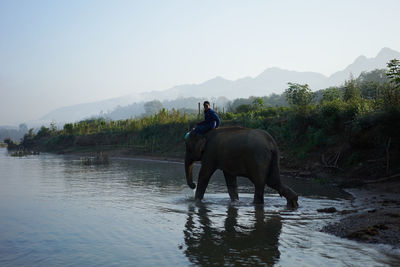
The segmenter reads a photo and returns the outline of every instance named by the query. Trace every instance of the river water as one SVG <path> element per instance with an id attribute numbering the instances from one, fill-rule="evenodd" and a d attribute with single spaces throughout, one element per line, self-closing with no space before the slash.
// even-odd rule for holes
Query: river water
<path id="1" fill-rule="evenodd" d="M 320 232 L 323 226 L 337 219 L 337 215 L 318 213 L 317 209 L 333 206 L 340 210 L 351 209 L 353 202 L 346 193 L 336 188 L 322 185 L 317 181 L 306 181 L 291 179 L 283 180 L 301 195 L 299 199 L 300 208 L 294 211 L 286 209 L 286 201 L 275 192 L 266 190 L 265 203 L 262 207 L 251 205 L 254 187 L 244 178 L 239 178 L 239 201 L 231 204 L 221 173 L 216 173 L 210 183 L 202 203 L 194 202 L 194 192 L 186 186 L 183 165 L 178 163 L 125 159 L 112 159 L 110 164 L 101 166 L 84 166 L 77 157 L 46 154 L 18 158 L 9 156 L 5 149 L 0 149 L 0 266 L 186 266 L 190 265 L 261 266 L 400 266 L 400 255 L 384 245 L 362 244 Z"/>

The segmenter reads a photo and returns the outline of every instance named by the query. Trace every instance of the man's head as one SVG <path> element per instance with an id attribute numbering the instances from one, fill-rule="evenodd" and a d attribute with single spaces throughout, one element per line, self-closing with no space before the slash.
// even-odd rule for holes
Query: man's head
<path id="1" fill-rule="evenodd" d="M 205 111 L 207 111 L 210 107 L 210 102 L 208 101 L 204 101 L 203 106 Z"/>

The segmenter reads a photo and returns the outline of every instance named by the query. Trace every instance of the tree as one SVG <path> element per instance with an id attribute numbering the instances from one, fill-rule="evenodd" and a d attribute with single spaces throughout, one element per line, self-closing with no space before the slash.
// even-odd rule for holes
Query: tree
<path id="1" fill-rule="evenodd" d="M 34 133 L 34 129 L 32 128 L 30 129 L 29 129 L 28 133 L 26 133 L 21 141 L 21 143 L 22 147 L 27 148 L 29 149 L 33 147 L 34 143 L 35 134 Z"/>
<path id="2" fill-rule="evenodd" d="M 250 105 L 251 103 L 250 99 L 248 98 L 238 98 L 228 104 L 228 111 L 231 112 L 238 112 L 237 109 L 239 106 L 244 104 L 246 105 Z"/>
<path id="3" fill-rule="evenodd" d="M 347 102 L 353 100 L 357 100 L 361 99 L 361 91 L 357 84 L 355 79 L 354 79 L 353 75 L 351 75 L 349 80 L 345 81 L 344 90 L 343 100 Z"/>
<path id="4" fill-rule="evenodd" d="M 388 70 L 386 74 L 388 77 L 390 81 L 388 85 L 384 88 L 383 93 L 383 99 L 384 107 L 387 108 L 391 109 L 393 107 L 399 108 L 400 106 L 400 61 L 396 59 L 392 59 L 394 60 L 390 60 L 387 64 Z"/>
<path id="5" fill-rule="evenodd" d="M 325 89 L 322 93 L 322 98 L 321 102 L 329 102 L 339 100 L 342 98 L 341 93 L 338 88 L 334 87 L 333 87 Z"/>
<path id="6" fill-rule="evenodd" d="M 274 106 L 272 107 L 279 106 L 287 106 L 288 104 L 284 95 L 285 94 L 279 94 L 272 93 L 271 95 L 263 97 L 264 102 L 264 106 Z"/>
<path id="7" fill-rule="evenodd" d="M 19 132 L 23 134 L 27 133 L 28 132 L 28 128 L 26 124 L 24 123 L 20 124 L 19 125 Z"/>
<path id="8" fill-rule="evenodd" d="M 48 128 L 44 126 L 41 126 L 41 127 L 37 133 L 36 135 L 38 138 L 50 136 L 51 134 L 51 130 Z"/>
<path id="9" fill-rule="evenodd" d="M 264 108 L 264 100 L 262 98 L 258 97 L 256 98 L 252 101 L 252 105 L 254 110 L 260 110 Z"/>
<path id="10" fill-rule="evenodd" d="M 63 129 L 65 134 L 70 135 L 74 134 L 73 133 L 73 125 L 72 123 L 68 123 L 64 125 Z"/>
<path id="11" fill-rule="evenodd" d="M 382 84 L 388 81 L 388 78 L 386 74 L 387 70 L 385 69 L 377 69 L 367 72 L 362 72 L 357 79 L 356 78 L 357 83 L 361 84 L 365 82 L 374 82 L 380 84 Z"/>
<path id="12" fill-rule="evenodd" d="M 387 73 L 386 73 L 392 84 L 396 87 L 400 87 L 400 60 L 396 59 L 391 59 L 387 64 L 388 69 Z"/>
<path id="13" fill-rule="evenodd" d="M 387 70 L 385 69 L 375 69 L 375 70 L 368 72 L 362 72 L 358 78 L 356 80 L 357 84 L 360 89 L 361 93 L 361 97 L 364 99 L 376 99 L 380 96 L 380 91 L 385 85 L 389 80 L 386 74 Z"/>
<path id="14" fill-rule="evenodd" d="M 57 128 L 56 121 L 55 123 L 54 121 L 50 123 L 50 128 L 49 129 L 52 134 L 56 133 L 57 132 Z"/>
<path id="15" fill-rule="evenodd" d="M 288 102 L 291 106 L 299 109 L 305 111 L 313 101 L 315 95 L 314 94 L 309 87 L 308 84 L 304 84 L 292 83 L 288 82 L 289 88 L 285 90 L 284 94 Z"/>
<path id="16" fill-rule="evenodd" d="M 153 101 L 146 102 L 144 105 L 145 113 L 147 115 L 151 115 L 155 114 L 164 108 L 161 102 L 157 100 L 153 100 Z"/>
<path id="17" fill-rule="evenodd" d="M 252 106 L 249 104 L 242 104 L 238 106 L 235 110 L 236 113 L 246 113 L 251 111 L 252 110 Z"/>

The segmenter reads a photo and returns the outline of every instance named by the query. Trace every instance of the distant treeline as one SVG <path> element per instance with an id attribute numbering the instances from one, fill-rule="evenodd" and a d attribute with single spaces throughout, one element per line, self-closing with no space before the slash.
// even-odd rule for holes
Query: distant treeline
<path id="1" fill-rule="evenodd" d="M 274 136 L 284 155 L 283 163 L 287 166 L 300 166 L 311 169 L 314 165 L 341 170 L 369 166 L 367 175 L 375 176 L 400 171 L 400 136 L 397 131 L 400 127 L 400 61 L 393 60 L 388 63 L 388 69 L 363 73 L 356 79 L 352 77 L 341 86 L 312 92 L 306 84 L 289 83 L 287 88 L 283 94 L 239 99 L 226 103 L 226 109 L 218 110 L 223 126 L 234 125 L 267 130 Z M 190 130 L 198 120 L 196 111 L 198 99 L 193 98 L 194 112 L 187 112 L 181 109 L 169 110 L 153 101 L 147 106 L 149 115 L 139 118 L 116 120 L 100 118 L 65 124 L 63 129 L 42 127 L 36 134 L 31 130 L 22 139 L 21 146 L 27 149 L 60 152 L 81 150 L 104 151 L 110 149 L 124 149 L 127 153 L 175 156 L 182 156 L 184 152 L 183 137 L 186 131 Z"/>
<path id="2" fill-rule="evenodd" d="M 16 127 L 15 129 L 11 128 L 4 128 L 6 127 L 0 128 L 0 140 L 10 139 L 11 140 L 17 141 L 23 138 L 23 137 L 27 132 L 28 134 L 28 128 L 26 124 L 20 124 L 18 130 Z"/>
<path id="3" fill-rule="evenodd" d="M 156 100 L 146 102 L 136 103 L 126 106 L 119 106 L 112 111 L 107 113 L 103 113 L 93 118 L 105 118 L 111 120 L 120 120 L 143 116 L 148 116 L 156 113 L 160 110 L 165 109 L 170 110 L 174 109 L 184 113 L 195 115 L 198 113 L 197 105 L 208 99 L 218 111 L 239 112 L 248 111 L 254 100 L 261 98 L 265 107 L 269 107 L 290 106 L 284 94 L 272 94 L 268 96 L 258 97 L 253 96 L 248 98 L 239 98 L 232 101 L 228 100 L 226 97 L 212 98 L 211 99 L 191 97 L 187 98 L 180 98 L 173 100 L 166 100 L 162 101 Z M 375 99 L 381 88 L 388 80 L 385 69 L 376 70 L 362 73 L 357 79 L 350 77 L 350 81 L 355 82 L 360 91 L 361 97 L 365 99 Z M 316 92 L 312 102 L 316 104 L 321 101 L 325 89 Z M 329 88 L 330 89 L 336 88 L 343 94 L 346 84 L 341 86 Z"/>
<path id="4" fill-rule="evenodd" d="M 100 118 L 104 118 L 108 120 L 121 120 L 138 117 L 154 115 L 160 110 L 164 109 L 169 110 L 173 109 L 179 111 L 183 114 L 183 113 L 190 114 L 194 115 L 198 113 L 198 103 L 207 100 L 211 101 L 213 105 L 222 111 L 227 105 L 229 101 L 227 98 L 223 97 L 207 99 L 203 98 L 187 97 L 189 98 L 179 98 L 172 100 L 163 100 L 165 101 L 154 100 L 146 102 L 135 103 L 125 106 L 120 106 L 116 107 L 113 111 L 99 114 L 99 116 L 94 116 L 93 119 Z"/>
<path id="5" fill-rule="evenodd" d="M 139 118 L 134 118 L 116 121 L 103 119 L 104 118 L 86 120 L 75 123 L 69 123 L 65 124 L 62 130 L 42 126 L 36 134 L 32 129 L 22 138 L 20 146 L 24 149 L 38 151 L 61 152 L 67 152 L 79 150 L 101 151 L 119 149 L 123 149 L 128 150 L 133 153 L 145 153 L 164 152 L 171 155 L 175 152 L 180 153 L 183 147 L 182 135 L 190 129 L 190 125 L 194 123 L 196 117 L 176 110 L 170 111 L 163 109 L 155 114 Z"/>

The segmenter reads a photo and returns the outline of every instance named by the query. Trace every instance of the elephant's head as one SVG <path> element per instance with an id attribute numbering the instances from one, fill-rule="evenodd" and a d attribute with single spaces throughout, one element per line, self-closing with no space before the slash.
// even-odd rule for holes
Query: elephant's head
<path id="1" fill-rule="evenodd" d="M 202 135 L 198 134 L 193 131 L 187 133 L 185 137 L 186 152 L 185 155 L 185 170 L 187 182 L 190 188 L 195 189 L 196 185 L 193 181 L 193 170 L 194 162 L 200 160 L 205 147 L 206 141 L 206 140 Z"/>

